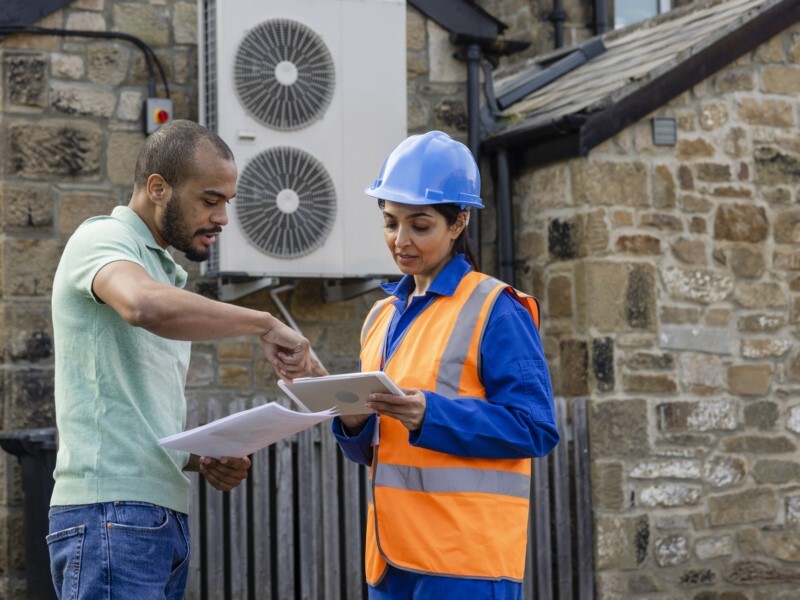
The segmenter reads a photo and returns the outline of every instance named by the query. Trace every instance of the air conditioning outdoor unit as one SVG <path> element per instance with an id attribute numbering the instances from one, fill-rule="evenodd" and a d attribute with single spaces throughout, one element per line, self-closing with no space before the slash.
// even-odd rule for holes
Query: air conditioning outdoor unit
<path id="1" fill-rule="evenodd" d="M 232 147 L 239 170 L 237 193 L 229 211 L 229 223 L 219 237 L 204 271 L 207 276 L 363 278 L 398 273 L 383 240 L 381 210 L 362 190 L 376 178 L 385 155 L 406 136 L 405 0 L 199 0 L 200 42 L 200 121 L 216 132 Z"/>

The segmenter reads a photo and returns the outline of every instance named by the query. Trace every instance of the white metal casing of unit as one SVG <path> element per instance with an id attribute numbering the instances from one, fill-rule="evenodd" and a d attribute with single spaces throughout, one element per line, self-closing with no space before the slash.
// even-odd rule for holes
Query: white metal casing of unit
<path id="1" fill-rule="evenodd" d="M 245 234 L 236 198 L 230 205 L 229 222 L 218 238 L 213 257 L 204 269 L 206 275 L 242 275 L 259 277 L 338 278 L 361 278 L 399 274 L 383 238 L 383 220 L 375 200 L 364 194 L 364 188 L 373 183 L 388 152 L 406 136 L 406 9 L 404 0 L 199 0 L 200 41 L 200 120 L 220 135 L 232 148 L 239 170 L 240 197 L 243 172 L 258 155 L 282 147 L 294 148 L 310 155 L 324 167 L 336 192 L 336 215 L 324 241 L 306 254 L 290 257 L 268 254 Z M 272 128 L 251 113 L 240 98 L 234 80 L 234 64 L 240 43 L 254 27 L 278 19 L 296 21 L 320 36 L 332 58 L 335 81 L 327 108 L 314 120 L 290 130 Z"/>

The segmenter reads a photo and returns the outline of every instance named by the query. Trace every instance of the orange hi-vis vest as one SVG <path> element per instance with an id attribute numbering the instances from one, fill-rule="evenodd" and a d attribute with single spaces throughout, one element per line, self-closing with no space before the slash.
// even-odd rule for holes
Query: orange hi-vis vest
<path id="1" fill-rule="evenodd" d="M 374 447 L 365 552 L 366 580 L 374 586 L 381 580 L 388 562 L 397 568 L 423 573 L 466 578 L 523 580 L 525 566 L 531 471 L 531 459 L 486 459 L 461 457 L 409 445 L 409 433 L 399 420 L 383 415 L 378 420 L 378 445 Z M 495 300 L 508 288 L 532 316 L 538 329 L 539 314 L 537 301 L 484 274 L 469 271 L 463 278 L 452 296 L 437 297 L 411 324 L 392 355 L 384 358 L 388 329 L 394 312 L 393 297 L 378 302 L 367 317 L 362 332 L 361 364 L 364 371 L 383 370 L 402 387 L 433 391 L 450 398 L 469 397 L 486 402 L 486 392 L 479 377 L 481 338 Z"/>

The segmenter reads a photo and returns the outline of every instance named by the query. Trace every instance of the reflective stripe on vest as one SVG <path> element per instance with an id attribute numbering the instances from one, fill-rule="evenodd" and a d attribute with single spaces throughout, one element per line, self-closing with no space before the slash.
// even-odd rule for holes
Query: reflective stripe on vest
<path id="1" fill-rule="evenodd" d="M 522 580 L 524 575 L 531 467 L 530 459 L 476 459 L 447 454 L 411 446 L 404 425 L 385 414 L 379 419 L 380 443 L 375 449 L 371 474 L 371 488 L 365 557 L 367 581 L 375 585 L 381 578 L 387 563 L 416 572 L 471 578 Z M 437 298 L 416 317 L 393 352 L 381 365 L 385 341 L 395 309 L 390 300 L 372 310 L 362 331 L 362 371 L 383 369 L 402 387 L 434 390 L 446 397 L 485 400 L 486 394 L 479 376 L 480 344 L 489 315 L 496 299 L 508 286 L 481 273 L 467 273 L 452 296 Z M 538 307 L 533 299 L 522 294 L 514 294 L 538 324 Z"/>

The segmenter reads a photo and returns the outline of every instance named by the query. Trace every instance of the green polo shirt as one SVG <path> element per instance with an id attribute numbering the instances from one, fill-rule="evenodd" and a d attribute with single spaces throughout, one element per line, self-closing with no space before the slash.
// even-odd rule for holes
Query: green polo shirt
<path id="1" fill-rule="evenodd" d="M 110 216 L 93 217 L 82 224 L 68 241 L 54 277 L 52 298 L 55 356 L 55 403 L 59 445 L 51 505 L 70 505 L 114 501 L 145 501 L 186 513 L 189 505 L 189 482 L 182 470 L 188 459 L 187 453 L 164 449 L 156 443 L 159 438 L 182 431 L 185 424 L 184 386 L 190 355 L 190 342 L 170 340 L 126 323 L 114 310 L 97 299 L 92 292 L 93 278 L 102 267 L 114 261 L 128 261 L 141 265 L 154 280 L 183 288 L 188 274 L 157 243 L 145 223 L 128 207 L 118 206 Z"/>

